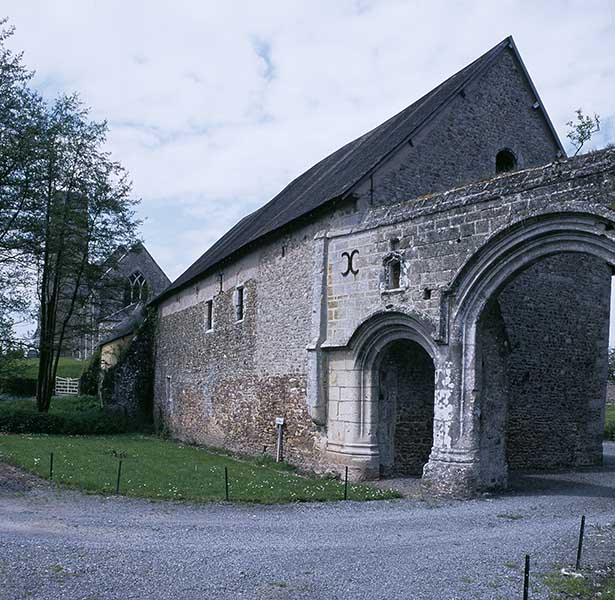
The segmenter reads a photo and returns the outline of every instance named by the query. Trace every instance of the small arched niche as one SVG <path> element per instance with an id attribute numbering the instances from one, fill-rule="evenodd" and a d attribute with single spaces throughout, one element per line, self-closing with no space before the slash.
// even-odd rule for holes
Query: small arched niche
<path id="1" fill-rule="evenodd" d="M 381 280 L 381 288 L 383 291 L 394 290 L 398 290 L 406 287 L 406 278 L 403 266 L 403 258 L 402 254 L 396 251 L 392 251 L 384 258 L 383 263 L 384 270 L 382 279 Z"/>
<path id="2" fill-rule="evenodd" d="M 517 167 L 517 160 L 514 154 L 511 150 L 507 149 L 503 149 L 498 152 L 496 156 L 495 164 L 495 168 L 496 174 L 504 173 L 514 171 Z"/>

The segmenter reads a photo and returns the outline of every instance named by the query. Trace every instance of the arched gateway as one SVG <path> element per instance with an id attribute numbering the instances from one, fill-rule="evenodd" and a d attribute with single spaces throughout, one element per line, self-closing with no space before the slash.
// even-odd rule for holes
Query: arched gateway
<path id="1" fill-rule="evenodd" d="M 462 268 L 451 287 L 449 338 L 444 348 L 452 379 L 448 396 L 450 416 L 439 448 L 435 448 L 426 475 L 437 484 L 448 486 L 452 480 L 459 489 L 506 485 L 508 468 L 544 470 L 601 463 L 608 342 L 608 301 L 612 269 L 615 265 L 614 225 L 608 210 L 599 209 L 594 213 L 572 211 L 547 213 L 524 219 L 493 236 Z M 586 312 L 593 295 L 596 299 L 592 311 Z M 537 345 L 532 348 L 522 347 L 530 340 Z M 577 299 L 582 308 L 576 311 Z M 541 295 L 534 299 L 535 289 Z"/>
<path id="2" fill-rule="evenodd" d="M 459 270 L 448 293 L 442 296 L 440 309 L 443 319 L 437 332 L 428 319 L 393 305 L 370 316 L 356 328 L 346 347 L 329 351 L 329 420 L 328 451 L 337 464 L 347 465 L 356 478 L 425 474 L 424 478 L 439 489 L 457 492 L 506 485 L 509 470 L 543 470 L 600 463 L 606 377 L 606 348 L 608 332 L 608 301 L 611 275 L 615 262 L 614 225 L 605 209 L 594 212 L 550 212 L 523 219 L 490 237 Z M 594 314 L 585 314 L 593 293 L 596 297 Z M 575 299 L 583 300 L 583 314 L 575 314 Z"/>

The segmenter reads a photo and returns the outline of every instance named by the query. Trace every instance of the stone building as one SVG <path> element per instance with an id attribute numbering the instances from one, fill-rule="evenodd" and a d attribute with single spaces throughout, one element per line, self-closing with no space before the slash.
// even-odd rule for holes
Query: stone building
<path id="1" fill-rule="evenodd" d="M 115 329 L 129 321 L 136 322 L 135 313 L 140 315 L 142 306 L 150 300 L 163 292 L 170 283 L 169 279 L 142 243 L 139 242 L 130 248 L 120 247 L 114 252 L 108 263 L 109 267 L 91 290 L 86 294 L 87 300 L 85 304 L 78 312 L 73 320 L 73 326 L 69 333 L 70 338 L 66 346 L 68 354 L 78 358 L 88 358 L 104 339 L 110 336 Z"/>
<path id="2" fill-rule="evenodd" d="M 507 39 L 387 122 L 338 150 L 292 182 L 270 202 L 238 223 L 155 300 L 158 316 L 155 356 L 154 418 L 177 439 L 250 453 L 274 446 L 276 417 L 284 417 L 286 456 L 291 462 L 319 471 L 342 471 L 346 465 L 355 479 L 395 475 L 422 475 L 435 489 L 460 492 L 506 484 L 509 469 L 553 469 L 600 463 L 605 400 L 611 267 L 615 264 L 615 152 L 611 150 L 568 160 L 511 37 Z"/>

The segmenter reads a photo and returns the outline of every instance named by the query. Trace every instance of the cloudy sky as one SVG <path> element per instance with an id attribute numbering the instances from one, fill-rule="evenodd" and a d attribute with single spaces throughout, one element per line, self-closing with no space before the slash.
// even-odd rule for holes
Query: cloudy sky
<path id="1" fill-rule="evenodd" d="M 17 29 L 10 46 L 24 52 L 24 62 L 36 71 L 35 86 L 49 99 L 61 92 L 78 91 L 98 119 L 107 118 L 110 128 L 109 148 L 131 173 L 135 195 L 142 199 L 143 235 L 147 246 L 173 280 L 239 218 L 263 204 L 298 174 L 338 147 L 384 121 L 511 33 L 562 139 L 577 107 L 602 116 L 602 130 L 594 142 L 600 147 L 615 140 L 615 1 L 600 1 L 478 1 L 352 0 L 260 1 L 204 0 L 163 2 L 155 0 L 3 0 L 1 11 Z"/>

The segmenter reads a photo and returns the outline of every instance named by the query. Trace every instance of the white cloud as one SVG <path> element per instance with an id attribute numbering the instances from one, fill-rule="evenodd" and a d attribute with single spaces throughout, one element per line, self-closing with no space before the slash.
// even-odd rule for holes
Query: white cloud
<path id="1" fill-rule="evenodd" d="M 413 101 L 511 33 L 563 140 L 567 123 L 578 106 L 603 116 L 602 144 L 615 141 L 615 63 L 615 6 L 610 0 L 582 2 L 501 0 L 497 2 L 355 1 L 164 2 L 5 0 L 3 10 L 18 29 L 11 45 L 25 51 L 25 62 L 37 71 L 36 82 L 50 97 L 59 91 L 79 91 L 97 118 L 108 118 L 111 128 L 109 143 L 115 155 L 132 173 L 135 194 L 143 199 L 140 212 L 149 217 L 144 226 L 145 243 L 173 279 L 239 218 L 264 203 L 296 176 L 337 147 L 372 128 Z"/>

